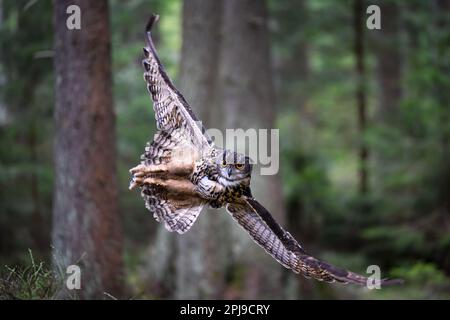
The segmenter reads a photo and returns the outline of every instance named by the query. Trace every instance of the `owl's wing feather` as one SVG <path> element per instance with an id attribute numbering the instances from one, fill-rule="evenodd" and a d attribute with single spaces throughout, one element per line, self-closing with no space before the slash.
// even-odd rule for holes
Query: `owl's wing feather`
<path id="1" fill-rule="evenodd" d="M 161 223 L 164 223 L 167 230 L 171 232 L 175 231 L 180 234 L 187 232 L 195 222 L 202 210 L 205 204 L 200 198 L 186 195 L 174 194 L 171 193 L 163 187 L 156 185 L 144 185 L 141 190 L 141 194 L 145 201 L 146 208 L 151 212 L 156 220 Z"/>
<path id="2" fill-rule="evenodd" d="M 212 140 L 206 133 L 204 128 L 183 96 L 173 84 L 166 72 L 157 54 L 151 35 L 151 29 L 160 16 L 152 15 L 147 25 L 146 31 L 147 31 L 148 46 L 144 48 L 145 59 L 143 61 L 143 65 L 145 69 L 144 78 L 147 83 L 147 87 L 153 101 L 153 106 L 158 129 L 162 131 L 167 131 L 175 129 L 180 129 L 184 134 L 184 138 L 190 140 L 198 149 L 209 148 L 212 144 Z"/>
<path id="3" fill-rule="evenodd" d="M 281 264 L 296 273 L 322 281 L 331 282 L 352 283 L 365 286 L 367 283 L 367 278 L 363 276 L 334 266 L 328 263 L 315 258 L 307 253 L 294 238 L 279 225 L 268 211 L 258 202 L 252 198 L 246 198 L 238 203 L 231 203 L 227 205 L 227 210 L 233 217 L 249 234 L 252 239 Z M 394 280 L 382 279 L 381 285 L 399 284 L 402 280 Z"/>
<path id="4" fill-rule="evenodd" d="M 157 164 L 166 164 L 173 160 L 173 154 L 181 150 L 185 150 L 189 149 L 192 145 L 188 140 L 184 139 L 184 135 L 182 130 L 178 129 L 174 129 L 170 130 L 159 130 L 156 132 L 152 141 L 147 143 L 144 154 L 141 155 L 141 163 L 146 165 Z"/>

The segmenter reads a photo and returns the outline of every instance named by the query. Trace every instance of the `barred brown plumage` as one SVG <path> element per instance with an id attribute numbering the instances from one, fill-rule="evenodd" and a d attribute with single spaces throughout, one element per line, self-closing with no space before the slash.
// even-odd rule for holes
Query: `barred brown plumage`
<path id="1" fill-rule="evenodd" d="M 315 258 L 307 253 L 292 236 L 281 227 L 264 207 L 252 197 L 250 185 L 252 166 L 248 157 L 230 151 L 217 148 L 206 134 L 204 129 L 182 95 L 174 86 L 167 75 L 156 53 L 151 37 L 150 29 L 157 20 L 159 16 L 152 16 L 147 26 L 148 47 L 144 48 L 144 77 L 152 100 L 158 130 L 152 142 L 147 145 L 140 164 L 129 171 L 133 174 L 130 189 L 140 187 L 147 209 L 152 212 L 156 220 L 165 223 L 167 230 L 183 233 L 189 230 L 206 204 L 214 208 L 225 207 L 230 214 L 249 235 L 258 244 L 279 263 L 297 273 L 323 281 L 332 282 L 352 283 L 365 286 L 368 278 L 337 267 Z M 399 280 L 385 280 L 380 283 L 384 285 L 399 283 Z"/>

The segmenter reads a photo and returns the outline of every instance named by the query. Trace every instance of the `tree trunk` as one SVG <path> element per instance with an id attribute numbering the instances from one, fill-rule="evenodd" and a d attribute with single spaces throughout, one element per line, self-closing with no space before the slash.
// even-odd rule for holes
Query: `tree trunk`
<path id="1" fill-rule="evenodd" d="M 378 127 L 390 130 L 398 128 L 401 119 L 399 114 L 402 95 L 402 73 L 403 59 L 401 47 L 400 11 L 398 2 L 388 1 L 380 2 L 381 14 L 381 30 L 369 34 L 374 34 L 373 49 L 376 60 L 376 73 L 378 86 L 377 95 L 377 100 L 376 119 Z M 373 182 L 376 186 L 377 190 L 387 194 L 391 192 L 386 177 L 391 176 L 393 168 L 392 163 L 393 157 L 386 154 L 385 148 L 390 148 L 395 151 L 397 141 L 385 140 L 382 147 L 372 149 L 372 157 L 375 165 L 374 167 Z"/>
<path id="2" fill-rule="evenodd" d="M 221 1 L 185 0 L 183 7 L 183 41 L 180 74 L 180 90 L 204 124 L 206 128 L 215 127 L 219 122 L 211 110 L 217 110 L 216 102 L 216 91 L 217 71 L 220 43 Z M 223 295 L 224 286 L 225 262 L 227 246 L 227 241 L 222 241 L 226 229 L 223 228 L 223 218 L 215 209 L 205 209 L 191 230 L 182 236 L 177 236 L 176 243 L 177 258 L 176 263 L 176 298 L 184 299 L 213 298 L 219 298 Z"/>
<path id="3" fill-rule="evenodd" d="M 448 78 L 442 77 L 436 77 L 433 88 L 435 98 L 439 106 L 438 111 L 440 121 L 438 122 L 439 130 L 440 149 L 441 163 L 443 164 L 442 173 L 442 183 L 440 190 L 439 204 L 447 218 L 447 224 L 450 224 L 450 164 L 448 160 L 450 155 L 450 113 L 449 109 L 450 101 L 450 93 L 448 89 Z M 450 64 L 449 59 L 450 51 L 448 48 L 448 32 L 450 25 L 450 0 L 438 0 L 433 3 L 434 29 L 434 34 L 433 63 L 436 69 L 446 75 L 450 74 Z M 450 264 L 449 259 L 447 259 L 447 266 Z"/>
<path id="4" fill-rule="evenodd" d="M 356 92 L 356 99 L 358 120 L 359 138 L 359 149 L 358 153 L 359 159 L 359 193 L 364 196 L 368 193 L 368 183 L 369 179 L 368 166 L 369 150 L 364 138 L 367 127 L 366 86 L 366 77 L 364 41 L 364 28 L 363 21 L 364 13 L 363 0 L 354 0 L 354 41 L 354 53 L 356 62 L 355 69 L 357 77 Z"/>
<path id="5" fill-rule="evenodd" d="M 87 0 L 73 1 L 54 1 L 56 99 L 55 112 L 55 129 L 56 139 L 54 147 L 55 175 L 55 185 L 53 219 L 53 240 L 55 263 L 64 273 L 68 265 L 77 264 L 81 269 L 81 290 L 77 293 L 82 298 L 104 298 L 104 291 L 114 296 L 120 295 L 122 291 L 122 240 L 121 221 L 117 204 L 118 188 L 116 179 L 115 116 L 113 112 L 109 24 L 107 0 L 91 1 Z M 73 3 L 81 8 L 81 30 L 67 30 L 66 25 L 66 8 Z M 69 292 L 63 289 L 60 297 L 66 297 Z"/>
<path id="6" fill-rule="evenodd" d="M 380 93 L 379 100 L 379 106 L 377 112 L 379 120 L 384 123 L 394 121 L 398 114 L 399 105 L 402 95 L 401 81 L 402 69 L 402 57 L 400 44 L 400 11 L 396 2 L 387 1 L 380 3 L 382 15 L 382 27 L 381 32 L 377 34 L 375 53 L 376 53 L 377 69 L 377 73 Z"/>
<path id="7" fill-rule="evenodd" d="M 274 109 L 274 90 L 272 80 L 272 72 L 266 1 L 252 0 L 232 0 L 224 2 L 222 55 L 219 75 L 220 79 L 220 96 L 226 128 L 259 129 L 274 129 L 275 116 Z M 281 267 L 259 247 L 251 241 L 249 237 L 235 222 L 232 227 L 234 256 L 238 263 L 243 264 L 245 272 L 244 292 L 242 298 L 252 299 L 259 298 L 280 298 L 282 293 L 281 278 Z M 265 176 L 260 176 L 259 166 L 255 166 L 252 178 L 252 189 L 255 197 L 261 201 L 280 223 L 284 224 L 284 209 L 279 175 Z M 273 153 L 280 151 L 272 149 Z"/>

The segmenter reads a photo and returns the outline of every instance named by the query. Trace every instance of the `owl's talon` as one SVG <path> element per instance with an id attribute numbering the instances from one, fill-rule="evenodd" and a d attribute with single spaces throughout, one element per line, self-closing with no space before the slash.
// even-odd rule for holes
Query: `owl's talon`
<path id="1" fill-rule="evenodd" d="M 151 184 L 156 185 L 163 186 L 163 183 L 159 180 L 152 178 L 147 178 L 143 180 L 143 184 Z"/>
<path id="2" fill-rule="evenodd" d="M 135 176 L 140 177 L 144 176 L 148 174 L 154 174 L 163 173 L 168 171 L 167 167 L 164 165 L 148 165 L 140 164 L 129 170 L 129 172 Z"/>
<path id="3" fill-rule="evenodd" d="M 143 179 L 139 177 L 133 177 L 133 180 L 132 181 L 138 184 L 142 184 L 143 183 Z"/>
<path id="4" fill-rule="evenodd" d="M 132 190 L 136 188 L 139 184 L 137 183 L 133 180 L 131 182 L 130 180 L 129 190 Z"/>
<path id="5" fill-rule="evenodd" d="M 135 178 L 136 177 L 139 178 L 145 176 L 145 172 L 139 171 L 141 172 L 137 172 L 133 174 Z"/>
<path id="6" fill-rule="evenodd" d="M 134 175 L 136 175 L 136 173 L 144 172 L 145 174 L 145 170 L 146 166 L 142 164 L 140 164 L 130 169 L 129 172 Z"/>

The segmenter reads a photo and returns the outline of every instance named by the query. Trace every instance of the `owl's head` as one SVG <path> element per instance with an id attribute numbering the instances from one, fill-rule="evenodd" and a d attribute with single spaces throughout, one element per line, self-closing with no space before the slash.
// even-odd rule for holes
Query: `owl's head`
<path id="1" fill-rule="evenodd" d="M 227 150 L 223 150 L 223 152 L 216 158 L 216 162 L 217 170 L 221 179 L 227 184 L 236 184 L 241 182 L 251 177 L 252 165 L 250 162 L 250 158 L 242 154 L 241 154 Z"/>

